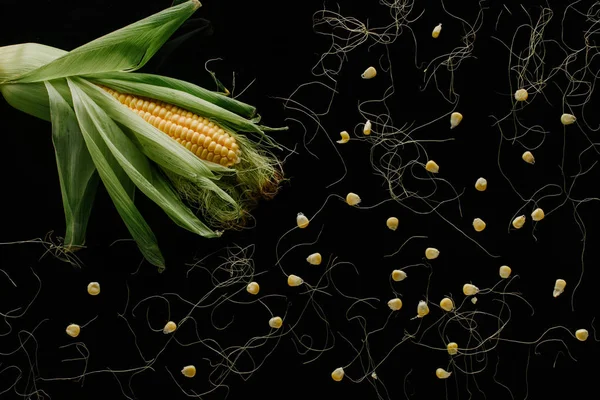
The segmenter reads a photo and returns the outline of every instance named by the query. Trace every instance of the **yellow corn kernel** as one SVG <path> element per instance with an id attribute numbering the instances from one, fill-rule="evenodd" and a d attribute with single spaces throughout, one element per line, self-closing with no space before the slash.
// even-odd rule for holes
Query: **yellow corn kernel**
<path id="1" fill-rule="evenodd" d="M 185 377 L 192 378 L 196 375 L 196 369 L 194 365 L 188 365 L 190 366 L 185 366 L 181 371 L 181 372 Z"/>
<path id="2" fill-rule="evenodd" d="M 177 328 L 176 322 L 170 321 L 168 322 L 167 322 L 163 329 L 163 334 L 169 334 L 174 332 Z"/>
<path id="3" fill-rule="evenodd" d="M 447 348 L 448 354 L 452 355 L 456 355 L 458 352 L 458 344 L 454 342 L 450 342 L 449 344 L 448 342 Z"/>
<path id="4" fill-rule="evenodd" d="M 248 293 L 255 295 L 259 293 L 260 287 L 258 283 L 256 282 L 250 282 L 247 286 L 246 290 L 247 290 Z"/>
<path id="5" fill-rule="evenodd" d="M 335 369 L 331 374 L 332 379 L 337 382 L 341 381 L 343 379 L 345 372 L 344 374 L 344 369 L 340 367 L 340 368 Z"/>
<path id="6" fill-rule="evenodd" d="M 80 326 L 76 324 L 70 324 L 66 329 L 66 333 L 70 336 L 75 338 L 76 337 L 80 334 Z"/>
<path id="7" fill-rule="evenodd" d="M 440 302 L 440 306 L 444 311 L 449 312 L 453 310 L 454 308 L 454 304 L 451 298 L 445 297 Z"/>
<path id="8" fill-rule="evenodd" d="M 122 94 L 106 87 L 102 87 L 118 101 L 128 107 L 154 126 L 177 141 L 192 152 L 193 145 L 197 145 L 194 152 L 200 159 L 230 167 L 240 162 L 239 146 L 234 138 L 229 135 L 220 127 L 213 122 L 209 122 L 206 118 L 201 117 L 173 105 L 129 94 Z M 205 139 L 200 141 L 201 135 L 205 135 Z"/>

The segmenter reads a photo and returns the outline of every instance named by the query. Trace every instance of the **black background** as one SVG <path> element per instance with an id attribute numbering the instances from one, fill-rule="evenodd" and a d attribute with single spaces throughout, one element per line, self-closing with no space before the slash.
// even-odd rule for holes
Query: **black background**
<path id="1" fill-rule="evenodd" d="M 83 362 L 62 362 L 78 356 L 63 328 L 73 321 L 82 324 L 98 316 L 78 337 L 90 351 L 88 371 L 143 367 L 132 333 L 147 359 L 155 357 L 167 339 L 148 327 L 160 328 L 167 319 L 165 303 L 157 299 L 141 305 L 134 316 L 131 308 L 146 297 L 174 292 L 194 303 L 213 287 L 208 275 L 197 270 L 187 273 L 190 263 L 225 247 L 255 245 L 254 260 L 262 295 L 277 294 L 287 297 L 264 300 L 275 314 L 286 314 L 284 328 L 252 354 L 265 361 L 246 382 L 232 373 L 224 382 L 230 388 L 209 394 L 205 398 L 328 398 L 473 398 L 510 399 L 509 393 L 492 379 L 499 359 L 497 380 L 510 387 L 515 399 L 538 399 L 550 392 L 556 397 L 597 396 L 598 348 L 591 320 L 598 315 L 598 204 L 593 200 L 578 209 L 586 227 L 585 274 L 572 303 L 571 295 L 581 273 L 582 236 L 573 216 L 573 203 L 560 196 L 543 200 L 539 206 L 552 213 L 533 230 L 530 219 L 522 230 L 506 230 L 514 214 L 524 205 L 499 172 L 497 162 L 499 134 L 490 115 L 503 116 L 511 111 L 507 50 L 492 35 L 508 42 L 518 25 L 530 22 L 518 6 L 510 6 L 514 16 L 503 15 L 495 29 L 502 4 L 486 4 L 483 25 L 475 40 L 474 58 L 465 60 L 453 77 L 464 122 L 451 132 L 446 116 L 412 135 L 420 139 L 457 138 L 451 142 L 423 144 L 440 166 L 440 174 L 461 193 L 462 219 L 454 202 L 440 206 L 439 213 L 500 258 L 489 257 L 436 214 L 420 215 L 391 201 L 382 178 L 374 175 L 369 160 L 369 142 L 359 139 L 337 147 L 345 163 L 347 174 L 331 143 L 343 129 L 360 139 L 363 120 L 357 110 L 358 101 L 380 98 L 391 81 L 383 69 L 373 81 L 361 80 L 360 75 L 368 65 L 378 66 L 386 47 L 362 45 L 351 52 L 339 75 L 336 98 L 328 114 L 320 118 L 324 128 L 308 143 L 316 127 L 307 116 L 284 108 L 283 102 L 299 85 L 314 80 L 310 70 L 329 46 L 329 39 L 314 32 L 312 16 L 325 5 L 318 1 L 288 2 L 269 1 L 247 2 L 206 1 L 194 16 L 211 21 L 212 35 L 197 34 L 167 55 L 160 53 L 143 71 L 184 79 L 211 89 L 215 87 L 204 67 L 205 60 L 223 58 L 211 65 L 226 86 L 231 87 L 232 71 L 236 73 L 236 93 L 256 79 L 240 99 L 257 107 L 266 126 L 290 125 L 290 131 L 272 134 L 282 144 L 297 151 L 284 164 L 287 181 L 276 198 L 255 209 L 255 227 L 210 241 L 180 230 L 140 193 L 135 202 L 153 229 L 168 263 L 163 275 L 143 261 L 133 242 L 123 240 L 130 237 L 103 188 L 98 192 L 87 234 L 87 249 L 80 251 L 81 269 L 55 259 L 38 243 L 0 246 L 0 267 L 17 283 L 16 289 L 0 274 L 0 312 L 26 306 L 34 297 L 41 281 L 41 291 L 23 317 L 10 321 L 13 330 L 0 338 L 0 353 L 13 352 L 32 330 L 35 336 L 14 354 L 0 356 L 1 369 L 15 364 L 23 374 L 14 389 L 19 393 L 42 389 L 55 399 L 186 398 L 175 382 L 191 394 L 212 389 L 207 378 L 213 369 L 205 358 L 216 359 L 205 345 L 181 346 L 172 341 L 150 370 L 134 376 L 128 388 L 129 373 L 120 373 L 122 389 L 110 372 L 89 374 L 83 382 L 43 380 L 81 374 Z M 1 243 L 62 234 L 64 221 L 49 125 L 1 102 L 0 106 L 2 142 L 0 158 L 3 181 Z M 509 290 L 521 293 L 536 311 L 533 315 L 525 302 L 509 296 L 512 317 L 501 338 L 534 343 L 549 327 L 564 326 L 571 332 L 583 327 L 591 331 L 588 341 L 582 344 L 560 327 L 543 337 L 556 340 L 538 346 L 501 341 L 487 355 L 486 369 L 471 378 L 457 370 L 447 382 L 435 379 L 434 369 L 448 366 L 448 354 L 427 347 L 444 347 L 436 331 L 442 312 L 435 306 L 444 295 L 452 294 L 458 304 L 464 297 L 460 289 L 466 281 L 487 289 L 498 282 L 498 266 L 508 264 L 517 275 Z M 0 46 L 30 42 L 71 49 L 169 6 L 169 1 L 49 1 L 29 2 L 1 0 Z M 344 197 L 350 191 L 360 194 L 364 209 L 353 209 L 332 197 L 307 229 L 285 235 L 278 247 L 280 255 L 296 244 L 310 243 L 288 253 L 282 264 L 287 273 L 296 273 L 314 285 L 331 259 L 355 264 L 358 276 L 349 268 L 338 268 L 333 276 L 336 287 L 357 297 L 379 299 L 375 309 L 360 305 L 354 311 L 366 318 L 369 332 L 383 326 L 389 313 L 386 302 L 394 296 L 392 287 L 402 295 L 404 307 L 381 332 L 369 337 L 371 357 L 378 363 L 405 334 L 417 330 L 416 303 L 428 294 L 432 311 L 420 327 L 434 326 L 418 345 L 408 342 L 395 349 L 377 371 L 377 385 L 356 360 L 345 372 L 360 383 L 331 381 L 330 372 L 350 362 L 355 354 L 343 337 L 360 347 L 363 329 L 344 315 L 352 302 L 341 297 L 331 286 L 312 298 L 300 289 L 288 287 L 275 258 L 277 241 L 294 225 L 297 212 L 314 215 L 331 193 Z M 576 174 L 581 163 L 591 167 L 598 154 L 579 155 L 597 135 L 580 122 L 566 133 L 559 121 L 565 78 L 557 77 L 521 116 L 530 124 L 539 123 L 549 132 L 531 167 L 519 159 L 524 147 L 503 143 L 501 165 L 515 188 L 527 198 L 547 183 L 562 185 L 560 166 L 564 140 L 566 175 Z M 448 114 L 453 109 L 432 86 L 421 92 L 423 72 L 415 66 L 415 43 L 407 28 L 389 48 L 395 89 L 389 112 L 397 127 L 415 122 L 415 127 Z M 242 290 L 231 302 L 214 310 L 210 306 L 194 311 L 199 336 L 215 338 L 222 346 L 241 345 L 254 336 L 267 335 L 269 313 Z M 416 37 L 419 65 L 459 45 L 464 27 L 443 11 L 439 2 L 415 5 L 414 18 L 425 8 L 425 13 L 410 26 Z M 387 8 L 374 1 L 340 3 L 341 11 L 377 26 L 390 21 Z M 309 364 L 316 353 L 300 354 L 293 342 L 304 335 L 313 336 L 315 347 L 323 346 L 327 328 L 312 311 L 312 303 L 322 306 L 336 345 Z M 390 286 L 389 273 L 396 268 L 422 262 L 425 247 L 438 247 L 442 253 L 429 269 L 411 269 L 407 280 Z M 315 111 L 324 111 L 329 93 L 315 86 L 297 93 L 295 99 Z M 599 197 L 599 173 L 595 168 L 575 185 L 573 197 Z M 445 4 L 452 13 L 473 23 L 478 13 L 477 1 Z M 577 18 L 564 22 L 565 40 L 581 48 L 582 26 Z M 547 34 L 559 40 L 564 6 L 557 2 Z M 170 295 L 171 320 L 179 321 L 190 311 L 190 306 Z M 498 314 L 499 303 L 481 295 L 476 307 L 467 302 L 464 307 Z M 17 380 L 16 368 L 0 373 L 0 392 Z M 314 250 L 324 255 L 322 267 L 309 268 L 303 259 Z M 547 73 L 565 57 L 548 44 Z M 498 327 L 493 319 L 482 319 L 476 330 L 487 337 Z M 555 300 L 550 294 L 557 277 L 567 280 L 567 291 Z M 195 363 L 199 373 L 191 381 L 180 376 L 180 368 Z M 93 298 L 85 292 L 88 281 L 101 282 L 102 294 Z M 470 221 L 481 216 L 488 224 L 486 231 L 475 234 Z M 472 186 L 480 175 L 489 181 L 489 190 L 480 194 Z M 176 333 L 182 342 L 194 341 L 194 325 Z M 401 220 L 396 233 L 385 228 L 385 219 L 393 214 Z M 414 234 L 429 237 L 410 241 L 398 255 L 386 257 Z M 441 21 L 444 27 L 438 41 L 431 39 L 430 30 Z M 221 262 L 222 251 L 205 263 L 210 270 Z M 431 185 L 412 181 L 413 189 L 427 193 Z M 541 6 L 526 5 L 535 23 Z M 222 327 L 233 316 L 235 323 L 224 330 L 215 330 L 210 321 Z M 448 73 L 440 71 L 440 87 L 448 88 Z M 446 189 L 439 189 L 437 200 L 453 195 Z M 526 34 L 514 42 L 522 49 L 528 39 Z M 222 291 L 232 294 L 246 285 L 240 284 Z M 587 110 L 587 122 L 594 127 L 594 112 Z M 406 206 L 423 209 L 423 203 L 407 201 Z M 128 326 L 118 315 L 127 307 Z M 460 347 L 469 334 L 456 333 Z M 13 389 L 1 396 L 19 398 Z M 529 214 L 534 207 L 530 202 L 522 213 Z M 374 106 L 375 113 L 385 113 L 383 106 Z"/>

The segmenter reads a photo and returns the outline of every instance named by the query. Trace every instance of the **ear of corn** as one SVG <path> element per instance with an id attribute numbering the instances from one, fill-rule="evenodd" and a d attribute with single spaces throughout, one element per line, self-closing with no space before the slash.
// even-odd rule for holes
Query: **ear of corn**
<path id="1" fill-rule="evenodd" d="M 197 208 L 211 226 L 234 229 L 243 223 L 245 216 L 258 198 L 269 198 L 275 194 L 282 176 L 279 163 L 270 150 L 278 145 L 264 133 L 275 129 L 258 125 L 260 118 L 254 107 L 183 81 L 149 74 L 129 73 L 145 64 L 175 29 L 199 7 L 198 0 L 189 0 L 93 41 L 70 52 L 36 44 L 0 47 L 0 91 L 5 99 L 16 108 L 35 116 L 52 122 L 52 130 L 66 221 L 65 250 L 73 250 L 84 245 L 86 228 L 99 176 L 129 231 L 147 260 L 163 270 L 165 264 L 154 235 L 132 201 L 136 187 L 160 207 L 179 226 L 204 237 L 218 237 L 220 233 L 207 226 L 183 202 Z M 152 103 L 161 107 L 157 115 L 150 115 L 146 109 Z M 165 121 L 170 109 L 180 114 L 176 121 Z M 253 133 L 259 140 L 255 142 L 241 132 Z M 132 97 L 127 103 L 127 96 L 140 96 L 132 105 Z"/>

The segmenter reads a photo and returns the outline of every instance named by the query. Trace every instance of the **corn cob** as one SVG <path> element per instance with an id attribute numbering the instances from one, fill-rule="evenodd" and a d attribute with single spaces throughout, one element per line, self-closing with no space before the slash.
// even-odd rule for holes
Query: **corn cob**
<path id="1" fill-rule="evenodd" d="M 100 86 L 121 103 L 140 116 L 146 121 L 165 133 L 192 152 L 202 160 L 230 167 L 240 162 L 241 152 L 235 138 L 229 135 L 223 128 L 203 117 L 173 105 L 159 101 L 129 94 L 124 94 L 107 87 Z"/>

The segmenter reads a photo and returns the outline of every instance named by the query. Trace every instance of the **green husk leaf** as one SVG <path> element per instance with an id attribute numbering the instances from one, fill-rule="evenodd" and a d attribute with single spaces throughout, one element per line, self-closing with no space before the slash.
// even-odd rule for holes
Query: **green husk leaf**
<path id="1" fill-rule="evenodd" d="M 13 107 L 36 117 L 51 122 L 51 113 L 48 94 L 45 84 L 42 82 L 28 84 L 4 84 L 0 85 L 0 91 L 7 102 Z M 69 90 L 65 80 L 60 80 L 52 81 L 54 87 L 67 102 L 70 106 L 72 103 Z"/>
<path id="2" fill-rule="evenodd" d="M 87 149 L 74 111 L 51 83 L 46 82 L 52 121 L 52 138 L 55 151 L 66 222 L 66 230 L 63 247 L 68 251 L 75 250 L 84 245 L 87 226 L 98 184 L 98 177 L 94 163 Z"/>
<path id="3" fill-rule="evenodd" d="M 107 86 L 109 86 L 109 80 L 119 81 L 123 80 L 134 83 L 143 83 L 156 86 L 165 87 L 184 92 L 209 102 L 213 104 L 237 114 L 245 118 L 251 118 L 255 116 L 256 112 L 256 108 L 247 104 L 223 95 L 181 80 L 158 75 L 138 73 L 129 73 L 125 75 L 121 73 L 105 73 L 103 74 L 95 74 L 89 77 L 90 81 Z"/>
<path id="4" fill-rule="evenodd" d="M 66 54 L 66 51 L 53 47 L 35 43 L 24 43 L 10 46 L 0 47 L 0 84 L 9 81 L 49 63 Z"/>
<path id="5" fill-rule="evenodd" d="M 89 126 L 93 126 L 119 164 L 138 188 L 166 212 L 169 217 L 180 226 L 199 235 L 206 237 L 215 237 L 220 236 L 199 220 L 181 201 L 171 188 L 163 175 L 152 166 L 146 157 L 124 133 L 115 122 L 111 120 L 105 112 L 88 97 L 86 93 L 79 89 L 77 95 L 82 101 L 81 111 L 78 115 L 80 122 Z"/>
<path id="6" fill-rule="evenodd" d="M 37 82 L 67 77 L 114 71 L 134 71 L 145 65 L 182 23 L 192 15 L 201 5 L 198 0 L 191 0 L 164 10 L 106 35 L 81 46 L 39 68 L 25 73 L 10 80 L 14 83 L 24 83 Z"/>
<path id="7" fill-rule="evenodd" d="M 165 265 L 164 259 L 157 244 L 156 238 L 142 216 L 134 205 L 131 193 L 128 189 L 133 186 L 133 182 L 129 178 L 105 144 L 93 123 L 89 120 L 85 102 L 89 102 L 88 97 L 82 97 L 81 89 L 69 77 L 67 81 L 72 93 L 74 107 L 78 122 L 88 149 L 101 178 L 118 212 L 145 258 L 152 264 L 158 267 L 159 271 L 164 269 Z"/>

